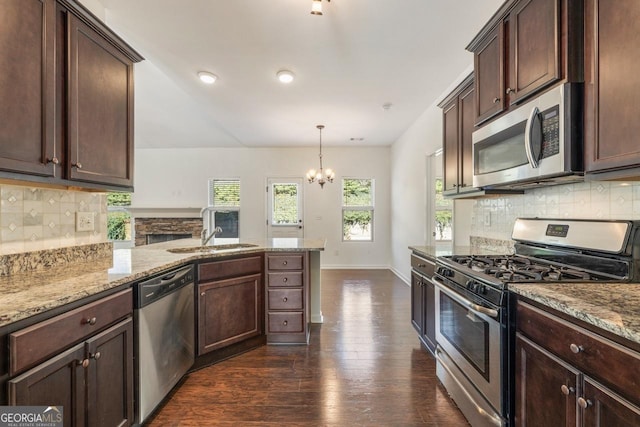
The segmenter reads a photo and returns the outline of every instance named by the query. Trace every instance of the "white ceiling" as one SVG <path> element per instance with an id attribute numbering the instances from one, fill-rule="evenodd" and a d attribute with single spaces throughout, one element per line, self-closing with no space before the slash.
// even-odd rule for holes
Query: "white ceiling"
<path id="1" fill-rule="evenodd" d="M 341 0 L 323 1 L 324 16 L 310 15 L 311 0 L 100 0 L 105 9 L 106 22 L 147 59 L 136 66 L 136 147 L 141 148 L 242 146 L 252 147 L 315 146 L 318 140 L 317 124 L 324 124 L 323 143 L 330 145 L 390 145 L 415 121 L 472 62 L 472 55 L 463 49 L 500 5 L 503 0 Z M 284 68 L 292 70 L 297 77 L 293 83 L 284 86 L 276 78 L 276 72 Z M 207 70 L 220 77 L 214 85 L 204 86 L 196 76 L 199 70 Z M 381 106 L 392 102 L 392 108 L 385 111 Z M 352 142 L 349 138 L 364 138 L 363 142 Z"/>

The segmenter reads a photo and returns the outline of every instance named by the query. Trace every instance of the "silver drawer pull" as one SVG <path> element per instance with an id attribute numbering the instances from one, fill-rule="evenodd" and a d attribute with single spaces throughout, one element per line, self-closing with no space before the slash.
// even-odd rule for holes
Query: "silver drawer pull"
<path id="1" fill-rule="evenodd" d="M 577 354 L 584 351 L 584 347 L 572 343 L 571 345 L 570 343 L 570 350 L 575 354 Z"/>
<path id="2" fill-rule="evenodd" d="M 91 318 L 87 318 L 82 320 L 82 324 L 92 325 L 92 326 L 96 324 L 97 320 L 96 316 Z"/>
<path id="3" fill-rule="evenodd" d="M 285 296 L 283 299 L 283 302 L 287 302 L 288 300 L 287 296 L 286 298 Z"/>
<path id="4" fill-rule="evenodd" d="M 283 282 L 287 282 L 288 281 L 288 277 L 284 277 L 283 280 Z"/>
<path id="5" fill-rule="evenodd" d="M 96 360 L 99 360 L 101 356 L 101 353 L 99 352 L 94 353 L 96 354 L 90 354 L 89 358 L 92 358 Z"/>
<path id="6" fill-rule="evenodd" d="M 283 265 L 287 265 L 288 263 L 289 262 L 285 260 L 284 262 L 283 260 Z"/>
<path id="7" fill-rule="evenodd" d="M 579 397 L 577 400 L 578 405 L 583 409 L 587 409 L 589 407 L 593 405 L 592 401 L 587 399 L 582 398 L 584 397 Z"/>
<path id="8" fill-rule="evenodd" d="M 283 323 L 284 326 L 287 326 L 288 325 L 288 321 L 286 320 L 284 320 Z"/>
<path id="9" fill-rule="evenodd" d="M 561 387 L 561 392 L 565 395 L 567 396 L 574 393 L 575 392 L 575 388 L 573 387 L 568 387 L 568 386 L 563 384 Z"/>

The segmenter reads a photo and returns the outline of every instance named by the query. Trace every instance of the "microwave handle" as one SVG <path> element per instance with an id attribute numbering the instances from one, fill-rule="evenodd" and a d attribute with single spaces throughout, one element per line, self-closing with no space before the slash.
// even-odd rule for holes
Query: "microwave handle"
<path id="1" fill-rule="evenodd" d="M 542 124 L 540 118 L 538 107 L 534 107 L 527 121 L 525 129 L 525 149 L 528 161 L 532 168 L 538 168 L 542 144 Z"/>

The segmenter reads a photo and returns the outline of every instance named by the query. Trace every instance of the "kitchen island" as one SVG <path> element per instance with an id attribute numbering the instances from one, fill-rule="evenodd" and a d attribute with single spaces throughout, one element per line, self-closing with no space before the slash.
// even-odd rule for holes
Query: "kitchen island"
<path id="1" fill-rule="evenodd" d="M 325 239 L 277 239 L 249 240 L 241 242 L 257 246 L 226 250 L 187 253 L 172 253 L 168 249 L 200 247 L 200 239 L 183 239 L 126 249 L 113 249 L 113 257 L 89 262 L 76 262 L 34 271 L 0 277 L 0 288 L 3 296 L 0 302 L 0 328 L 28 318 L 120 287 L 175 267 L 199 260 L 220 258 L 235 255 L 279 251 L 309 251 L 311 256 L 311 322 L 322 323 L 322 314 L 320 305 L 319 258 L 319 251 L 324 250 Z"/>

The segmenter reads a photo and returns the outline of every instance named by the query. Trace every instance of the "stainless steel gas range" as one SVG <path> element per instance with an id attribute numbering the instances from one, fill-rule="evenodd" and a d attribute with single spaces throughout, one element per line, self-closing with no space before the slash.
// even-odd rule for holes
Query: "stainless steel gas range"
<path id="1" fill-rule="evenodd" d="M 510 327 L 508 283 L 569 282 L 620 282 L 640 279 L 640 222 L 622 221 L 534 219 L 516 219 L 512 236 L 515 242 L 515 255 L 464 256 L 446 256 L 437 258 L 435 275 L 432 280 L 436 290 L 436 353 L 438 377 L 472 426 L 505 426 L 510 424 L 512 411 L 512 390 L 510 378 L 513 366 L 512 350 L 513 335 Z"/>

